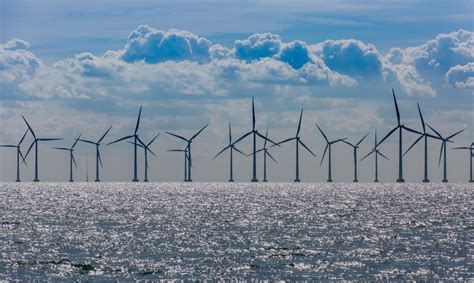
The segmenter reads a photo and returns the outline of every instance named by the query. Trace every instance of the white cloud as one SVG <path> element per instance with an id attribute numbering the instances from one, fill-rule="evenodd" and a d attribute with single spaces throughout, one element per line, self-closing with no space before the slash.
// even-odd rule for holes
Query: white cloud
<path id="1" fill-rule="evenodd" d="M 29 47 L 28 43 L 22 40 L 13 39 L 4 44 L 0 44 L 0 85 L 4 87 L 9 84 L 17 84 L 23 81 L 30 79 L 43 65 L 42 61 L 35 56 L 32 52 L 28 51 Z"/>
<path id="2" fill-rule="evenodd" d="M 450 84 L 457 88 L 474 88 L 474 62 L 471 62 L 465 65 L 457 65 L 449 69 L 445 76 L 446 81 Z"/>

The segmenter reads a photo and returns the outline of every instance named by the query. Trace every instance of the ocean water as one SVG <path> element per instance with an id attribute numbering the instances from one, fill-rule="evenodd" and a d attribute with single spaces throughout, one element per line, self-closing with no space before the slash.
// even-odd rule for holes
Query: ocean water
<path id="1" fill-rule="evenodd" d="M 0 279 L 98 280 L 119 279 L 309 279 L 415 279 L 474 279 L 474 186 L 467 184 L 298 184 L 153 183 L 147 184 L 123 183 L 20 183 L 1 183 L 0 191 Z"/>

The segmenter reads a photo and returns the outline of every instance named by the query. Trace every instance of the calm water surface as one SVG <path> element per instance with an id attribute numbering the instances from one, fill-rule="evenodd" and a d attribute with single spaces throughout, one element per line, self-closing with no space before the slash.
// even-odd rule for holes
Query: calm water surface
<path id="1" fill-rule="evenodd" d="M 474 186 L 467 184 L 458 185 L 386 184 L 239 184 L 205 183 L 186 184 L 176 183 L 143 184 L 121 183 L 39 183 L 1 183 L 0 191 L 0 279 L 100 280 L 109 279 L 217 279 L 222 278 L 251 279 L 474 279 Z"/>

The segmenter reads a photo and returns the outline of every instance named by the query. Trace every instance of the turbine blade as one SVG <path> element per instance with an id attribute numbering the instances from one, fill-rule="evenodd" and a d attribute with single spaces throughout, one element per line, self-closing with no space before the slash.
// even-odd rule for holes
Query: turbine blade
<path id="1" fill-rule="evenodd" d="M 396 131 L 399 127 L 398 126 L 394 128 L 377 144 L 376 145 L 375 147 L 377 147 L 387 139 L 392 133 Z"/>
<path id="2" fill-rule="evenodd" d="M 381 155 L 381 156 L 387 160 L 389 160 L 389 158 L 384 155 L 379 151 L 377 151 L 377 154 Z"/>
<path id="3" fill-rule="evenodd" d="M 466 129 L 463 129 L 459 131 L 454 134 L 452 134 L 452 135 L 447 137 L 446 139 L 448 140 L 459 134 L 465 130 Z"/>
<path id="4" fill-rule="evenodd" d="M 293 138 L 289 138 L 279 142 L 275 145 L 270 146 L 272 147 L 278 145 L 284 144 L 285 143 L 296 139 L 296 137 L 291 137 Z"/>
<path id="5" fill-rule="evenodd" d="M 169 132 L 165 132 L 168 134 L 183 140 L 187 142 L 189 141 L 185 138 L 176 134 Z"/>
<path id="6" fill-rule="evenodd" d="M 331 144 L 334 144 L 339 142 L 343 142 L 348 138 L 341 138 L 339 139 L 338 139 L 334 141 L 331 142 Z"/>
<path id="7" fill-rule="evenodd" d="M 157 139 L 155 138 L 159 138 L 157 137 L 161 134 L 159 133 L 146 145 L 149 146 Z"/>
<path id="8" fill-rule="evenodd" d="M 256 134 L 263 139 L 266 140 L 270 141 L 273 145 L 275 145 L 280 146 L 275 143 L 275 142 L 259 133 L 260 132 L 256 131 Z"/>
<path id="9" fill-rule="evenodd" d="M 168 150 L 166 151 L 173 152 L 186 152 L 186 150 L 176 149 L 170 149 L 172 150 Z"/>
<path id="10" fill-rule="evenodd" d="M 142 106 L 140 106 L 139 112 L 137 120 L 136 127 L 134 133 L 136 136 L 139 126 L 140 120 L 142 108 Z"/>
<path id="11" fill-rule="evenodd" d="M 27 157 L 33 146 L 37 141 L 36 138 L 31 144 L 25 156 L 25 159 Z"/>
<path id="12" fill-rule="evenodd" d="M 232 147 L 232 148 L 241 154 L 245 156 L 248 156 L 246 154 L 237 148 L 233 146 Z"/>
<path id="13" fill-rule="evenodd" d="M 72 160 L 77 170 L 77 164 L 73 154 L 71 155 L 72 159 Z"/>
<path id="14" fill-rule="evenodd" d="M 397 120 L 398 125 L 400 126 L 400 114 L 397 102 L 395 95 L 394 89 L 392 87 L 392 92 L 395 106 L 396 110 Z"/>
<path id="15" fill-rule="evenodd" d="M 71 148 L 72 150 L 76 145 L 77 143 L 79 138 L 81 137 L 82 133 L 78 136 L 78 137 L 73 144 Z"/>
<path id="16" fill-rule="evenodd" d="M 63 140 L 63 138 L 43 138 L 39 139 L 36 140 L 40 141 L 50 141 Z"/>
<path id="17" fill-rule="evenodd" d="M 377 151 L 374 149 L 373 149 L 361 159 L 359 160 L 361 161 L 368 157 L 369 156 L 373 153 Z"/>
<path id="18" fill-rule="evenodd" d="M 421 121 L 422 125 L 423 133 L 426 134 L 426 127 L 422 114 L 419 104 L 420 103 L 417 103 L 417 107 L 418 107 L 419 114 Z"/>
<path id="19" fill-rule="evenodd" d="M 97 143 L 99 143 L 103 140 L 110 130 L 111 130 L 112 126 L 110 126 L 98 141 Z"/>
<path id="20" fill-rule="evenodd" d="M 413 129 L 409 128 L 405 126 L 400 126 L 407 131 L 421 135 L 422 135 L 424 134 L 420 132 Z"/>
<path id="21" fill-rule="evenodd" d="M 362 142 L 369 134 L 368 132 L 361 140 L 359 140 L 358 144 L 357 142 L 355 146 L 359 146 Z"/>
<path id="22" fill-rule="evenodd" d="M 266 150 L 266 154 L 276 163 L 277 163 L 276 159 L 267 151 Z"/>
<path id="23" fill-rule="evenodd" d="M 36 136 L 33 130 L 29 124 L 24 116 L 22 114 L 22 117 L 27 126 L 35 139 L 36 139 Z"/>
<path id="24" fill-rule="evenodd" d="M 79 141 L 92 144 L 96 145 L 96 143 L 91 141 L 82 139 L 78 139 L 78 141 Z"/>
<path id="25" fill-rule="evenodd" d="M 302 108 L 301 110 L 298 126 L 296 136 L 298 136 L 300 132 L 302 120 L 303 110 Z"/>
<path id="26" fill-rule="evenodd" d="M 329 144 L 326 144 L 326 146 L 321 160 L 320 165 L 321 166 L 325 157 L 325 155 L 327 151 Z"/>
<path id="27" fill-rule="evenodd" d="M 19 143 L 18 144 L 19 147 L 24 140 L 29 130 L 26 130 Z"/>
<path id="28" fill-rule="evenodd" d="M 59 147 L 52 147 L 53 149 L 62 150 L 70 151 L 70 149 L 69 148 Z"/>
<path id="29" fill-rule="evenodd" d="M 432 131 L 436 133 L 440 139 L 444 139 L 443 138 L 439 132 L 438 132 L 428 124 L 426 124 Z"/>
<path id="30" fill-rule="evenodd" d="M 418 137 L 418 140 L 417 138 L 413 144 L 412 142 L 412 145 L 407 149 L 403 155 L 404 157 L 419 141 L 425 136 L 421 135 L 422 136 Z"/>
<path id="31" fill-rule="evenodd" d="M 454 149 L 472 149 L 468 147 L 453 147 L 455 148 L 451 148 Z"/>
<path id="32" fill-rule="evenodd" d="M 232 144 L 232 139 L 231 128 L 231 124 L 229 120 L 229 127 L 228 125 L 229 133 L 229 145 Z"/>
<path id="33" fill-rule="evenodd" d="M 247 133 L 242 136 L 238 139 L 231 144 L 234 145 L 236 144 L 248 136 L 254 132 L 252 131 L 251 131 Z"/>
<path id="34" fill-rule="evenodd" d="M 260 152 L 266 149 L 264 148 L 260 148 L 262 149 L 256 150 L 256 151 L 246 155 L 247 157 L 250 156 L 251 156 Z"/>
<path id="35" fill-rule="evenodd" d="M 0 147 L 3 147 L 14 148 L 12 147 L 16 148 L 19 146 L 15 145 L 0 145 Z"/>
<path id="36" fill-rule="evenodd" d="M 145 148 L 139 143 L 137 143 L 137 146 L 141 148 Z M 135 143 L 130 141 L 127 141 L 127 143 L 134 145 L 135 145 Z"/>
<path id="37" fill-rule="evenodd" d="M 254 98 L 253 96 L 252 99 L 252 129 L 255 130 L 256 119 L 255 116 Z"/>
<path id="38" fill-rule="evenodd" d="M 351 143 L 346 141 L 347 140 L 342 140 L 342 142 L 354 148 L 357 147 Z"/>
<path id="39" fill-rule="evenodd" d="M 317 156 L 304 144 L 301 140 L 300 141 L 299 139 L 299 143 L 309 152 L 315 157 Z"/>
<path id="40" fill-rule="evenodd" d="M 327 137 L 317 123 L 316 124 L 316 125 L 319 130 L 323 136 L 327 143 L 329 143 L 329 141 Z"/>
<path id="41" fill-rule="evenodd" d="M 98 157 L 101 168 L 103 168 L 103 166 L 101 158 L 100 151 L 98 151 Z"/>
<path id="42" fill-rule="evenodd" d="M 224 147 L 220 152 L 216 154 L 213 158 L 214 159 L 224 152 L 225 150 L 231 147 L 231 145 L 227 145 L 229 146 Z"/>
<path id="43" fill-rule="evenodd" d="M 18 151 L 21 157 L 23 162 L 21 163 L 25 164 L 26 167 L 28 167 L 24 156 L 23 155 L 20 149 L 18 149 Z"/>
<path id="44" fill-rule="evenodd" d="M 264 145 L 263 147 L 266 148 L 266 146 L 268 139 L 268 128 L 267 128 L 265 136 Z"/>
<path id="45" fill-rule="evenodd" d="M 439 161 L 439 165 L 437 166 L 440 166 L 441 162 L 442 155 L 443 149 L 445 146 L 445 141 L 443 141 L 440 149 Z"/>
<path id="46" fill-rule="evenodd" d="M 209 124 L 207 124 L 196 133 L 192 136 L 190 140 L 192 140 L 198 136 Z"/>
<path id="47" fill-rule="evenodd" d="M 110 145 L 124 140 L 134 137 L 134 135 L 129 135 L 131 136 L 127 136 L 116 140 L 107 144 L 108 145 Z"/>

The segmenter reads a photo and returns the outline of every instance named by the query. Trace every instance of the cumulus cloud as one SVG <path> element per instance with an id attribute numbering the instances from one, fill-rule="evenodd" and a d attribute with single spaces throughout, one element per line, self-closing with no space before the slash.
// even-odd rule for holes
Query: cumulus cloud
<path id="1" fill-rule="evenodd" d="M 474 62 L 471 62 L 465 65 L 457 65 L 449 69 L 445 76 L 446 81 L 450 84 L 457 88 L 467 88 L 474 89 Z"/>
<path id="2" fill-rule="evenodd" d="M 246 39 L 242 40 L 237 40 L 235 43 L 235 54 L 238 59 L 246 60 L 249 61 L 267 57 L 272 57 L 279 53 L 281 44 L 281 39 L 279 35 L 268 33 L 261 34 L 255 34 L 250 36 Z"/>
<path id="3" fill-rule="evenodd" d="M 35 56 L 32 52 L 28 51 L 29 47 L 28 43 L 22 40 L 17 39 L 13 39 L 4 44 L 0 44 L 0 85 L 5 86 L 9 84 L 16 84 L 29 79 L 43 66 L 42 61 Z"/>

